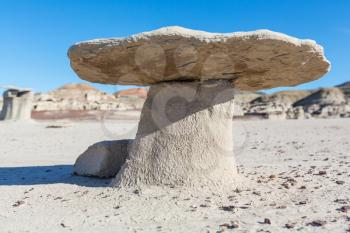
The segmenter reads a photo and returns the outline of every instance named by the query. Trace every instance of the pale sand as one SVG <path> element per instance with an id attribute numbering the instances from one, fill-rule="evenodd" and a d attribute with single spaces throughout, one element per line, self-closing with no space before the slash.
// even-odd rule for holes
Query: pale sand
<path id="1" fill-rule="evenodd" d="M 44 128 L 48 125 L 59 125 L 63 123 L 46 123 L 18 124 L 0 123 L 0 232 L 149 232 L 219 232 L 224 231 L 247 232 L 345 232 L 350 226 L 350 214 L 339 210 L 343 206 L 350 205 L 350 119 L 335 119 L 333 120 L 277 121 L 235 121 L 235 147 L 237 161 L 244 184 L 239 186 L 239 190 L 221 193 L 219 189 L 212 193 L 201 192 L 192 194 L 184 190 L 151 188 L 137 192 L 117 190 L 108 187 L 109 180 L 102 180 L 72 176 L 72 165 L 78 155 L 90 145 L 98 141 L 134 137 L 137 122 L 116 121 L 103 123 L 97 122 L 77 122 L 66 124 L 66 128 Z M 238 229 L 226 229 L 222 224 L 230 223 L 237 220 Z M 307 224 L 316 220 L 326 221 L 325 225 L 317 227 Z M 270 219 L 271 224 L 262 224 L 265 218 Z M 287 223 L 295 226 L 291 229 L 284 228 Z M 281 185 L 287 181 L 289 189 Z M 315 175 L 324 170 L 325 175 Z M 277 175 L 274 179 L 267 178 L 271 175 Z M 336 184 L 343 180 L 345 184 Z"/>

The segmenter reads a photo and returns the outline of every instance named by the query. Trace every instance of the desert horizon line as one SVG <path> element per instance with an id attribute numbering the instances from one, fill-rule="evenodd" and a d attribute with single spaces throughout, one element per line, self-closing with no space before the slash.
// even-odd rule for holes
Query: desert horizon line
<path id="1" fill-rule="evenodd" d="M 57 87 L 42 91 L 36 91 L 35 88 L 27 87 L 23 87 L 19 85 L 3 84 L 0 83 L 0 93 L 5 90 L 13 88 L 16 89 L 27 89 L 32 91 L 35 93 L 45 93 L 49 92 L 54 91 L 67 85 L 77 85 L 82 84 L 87 85 L 98 90 L 98 91 L 103 92 L 109 94 L 113 94 L 120 91 L 131 89 L 136 89 L 140 88 L 145 89 L 149 89 L 149 86 L 144 86 L 122 85 L 111 85 L 109 86 L 114 86 L 119 88 L 113 91 L 106 91 L 99 87 L 99 85 L 104 85 L 102 84 L 91 83 L 86 81 L 82 81 L 80 82 L 68 82 L 58 85 Z M 258 91 L 251 91 L 254 92 L 268 95 L 271 94 L 287 91 L 310 91 L 322 89 L 332 88 L 336 88 L 340 87 L 344 85 L 350 85 L 350 80 L 348 81 L 342 82 L 335 85 L 320 86 L 313 88 L 299 88 L 300 85 L 292 87 L 285 87 L 275 88 Z"/>

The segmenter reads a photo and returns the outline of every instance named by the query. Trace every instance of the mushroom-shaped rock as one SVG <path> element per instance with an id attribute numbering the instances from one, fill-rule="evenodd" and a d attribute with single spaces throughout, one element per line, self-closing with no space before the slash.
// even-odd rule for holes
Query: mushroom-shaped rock
<path id="1" fill-rule="evenodd" d="M 119 140 L 115 141 L 103 141 L 96 143 L 91 146 L 78 157 L 74 166 L 74 174 L 84 176 L 93 176 L 103 178 L 107 178 L 115 176 L 118 172 L 125 161 L 128 154 L 128 146 L 131 144 L 132 140 Z"/>
<path id="2" fill-rule="evenodd" d="M 108 84 L 151 85 L 142 113 L 137 135 L 131 146 L 127 160 L 118 174 L 114 183 L 119 186 L 150 185 L 168 184 L 175 185 L 193 185 L 226 184 L 234 181 L 237 173 L 234 166 L 232 128 L 234 88 L 245 90 L 258 90 L 282 86 L 293 86 L 320 78 L 329 71 L 330 65 L 323 53 L 323 48 L 311 40 L 302 40 L 279 33 L 263 30 L 252 32 L 220 33 L 211 33 L 176 27 L 169 27 L 120 39 L 100 39 L 78 43 L 72 46 L 68 52 L 72 67 L 79 77 L 88 81 Z"/>

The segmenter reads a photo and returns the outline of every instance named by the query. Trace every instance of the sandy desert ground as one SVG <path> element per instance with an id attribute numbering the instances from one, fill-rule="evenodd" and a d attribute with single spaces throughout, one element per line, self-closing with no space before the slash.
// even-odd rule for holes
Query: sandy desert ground
<path id="1" fill-rule="evenodd" d="M 330 120 L 248 121 L 235 121 L 235 152 L 242 182 L 228 191 L 216 190 L 211 192 L 189 191 L 185 189 L 152 187 L 140 190 L 120 190 L 109 187 L 110 180 L 72 176 L 72 166 L 77 156 L 93 143 L 98 141 L 134 137 L 137 125 L 137 120 L 119 120 L 104 122 L 47 122 L 49 121 L 18 124 L 0 122 L 0 232 L 86 232 L 245 232 L 350 232 L 350 119 L 328 119 Z"/>

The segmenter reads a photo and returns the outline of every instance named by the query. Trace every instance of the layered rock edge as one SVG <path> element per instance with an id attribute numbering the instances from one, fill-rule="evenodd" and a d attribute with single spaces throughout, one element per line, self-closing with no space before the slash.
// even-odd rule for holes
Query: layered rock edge
<path id="1" fill-rule="evenodd" d="M 100 39 L 77 43 L 70 48 L 68 52 L 72 67 L 79 77 L 85 80 L 99 83 L 129 85 L 152 85 L 160 82 L 175 81 L 189 81 L 219 79 L 231 80 L 237 89 L 253 91 L 283 86 L 292 86 L 318 79 L 330 70 L 330 63 L 324 55 L 323 48 L 312 40 L 303 40 L 280 33 L 264 30 L 249 32 L 221 33 L 211 33 L 183 28 L 174 26 L 134 35 L 126 38 Z"/>

